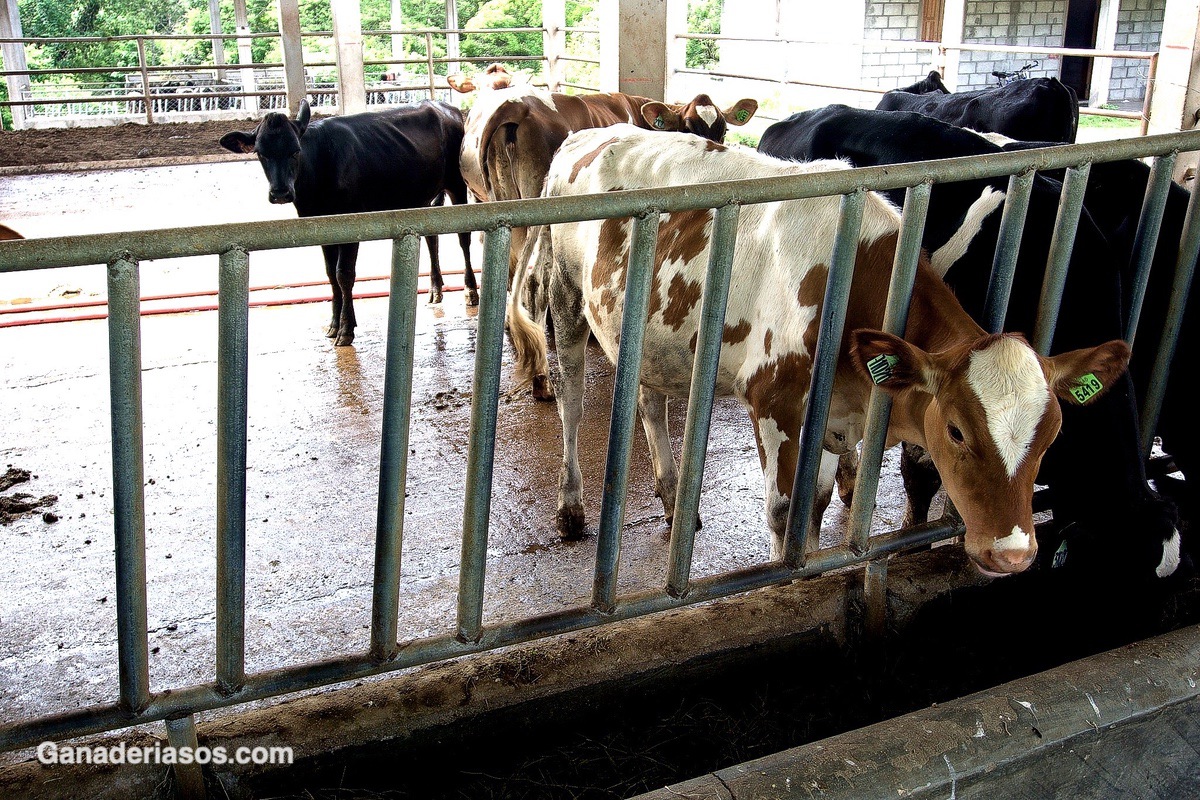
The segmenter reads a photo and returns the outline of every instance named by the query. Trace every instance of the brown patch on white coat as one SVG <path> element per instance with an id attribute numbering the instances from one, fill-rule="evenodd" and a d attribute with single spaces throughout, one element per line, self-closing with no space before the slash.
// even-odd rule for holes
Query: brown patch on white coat
<path id="1" fill-rule="evenodd" d="M 947 491 L 964 517 L 966 552 L 987 575 L 1025 570 L 1036 554 L 1031 505 L 1034 479 L 1043 454 L 1060 427 L 1061 411 L 1053 395 L 1074 403 L 1070 389 L 1088 372 L 1106 386 L 1125 369 L 1130 351 L 1121 340 L 1044 359 L 1019 337 L 986 335 L 921 258 L 905 339 L 879 332 L 900 221 L 895 209 L 877 195 L 867 194 L 855 270 L 837 368 L 817 497 L 828 497 L 839 452 L 846 452 L 860 440 L 865 409 L 875 382 L 895 399 L 888 441 L 913 441 L 927 448 L 945 479 Z M 726 326 L 717 377 L 717 393 L 735 395 L 748 407 L 764 471 L 765 501 L 774 557 L 780 557 L 824 292 L 824 280 L 839 212 L 839 199 L 825 197 L 743 207 L 740 216 Z M 591 332 L 612 361 L 617 357 L 628 246 L 624 224 L 595 221 L 553 226 L 547 238 L 554 257 L 544 256 L 560 371 L 559 405 L 565 444 L 556 523 L 563 537 L 578 537 L 585 532 L 576 439 L 582 414 L 585 345 Z M 847 168 L 843 162 L 790 163 L 742 150 L 712 153 L 695 137 L 652 135 L 628 126 L 576 133 L 562 145 L 547 178 L 547 195 L 602 193 L 615 185 L 636 188 Z M 665 397 L 688 395 L 700 301 L 679 297 L 667 320 L 671 286 L 699 284 L 706 270 L 710 216 L 693 213 L 688 223 L 677 218 L 669 235 L 688 243 L 686 259 L 655 258 L 654 292 L 658 302 L 647 323 L 639 400 L 666 517 L 673 517 L 677 475 L 665 426 Z M 545 333 L 513 298 L 509 320 L 521 377 L 545 362 Z M 577 170 L 579 160 L 607 141 L 603 154 Z M 683 253 L 660 236 L 661 250 Z"/>

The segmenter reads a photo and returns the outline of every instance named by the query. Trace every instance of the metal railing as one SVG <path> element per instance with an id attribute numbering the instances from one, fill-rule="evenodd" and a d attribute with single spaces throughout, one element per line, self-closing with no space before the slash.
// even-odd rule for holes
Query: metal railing
<path id="1" fill-rule="evenodd" d="M 1013 45 L 991 45 L 964 43 L 948 44 L 937 42 L 862 39 L 851 42 L 832 43 L 826 40 L 785 38 L 781 37 L 736 37 L 717 34 L 676 34 L 677 39 L 694 40 L 820 45 L 841 47 L 852 46 L 875 50 L 911 52 L 929 52 L 929 63 L 943 62 L 949 51 L 1069 56 L 1093 58 L 1143 60 L 1148 61 L 1147 84 L 1142 110 L 1135 112 L 1102 108 L 1080 107 L 1080 115 L 1087 115 L 1140 120 L 1140 134 L 1145 135 L 1148 130 L 1151 106 L 1157 73 L 1158 51 L 1104 50 Z M 782 77 L 685 68 L 675 68 L 674 73 L 713 76 L 766 82 L 776 84 L 840 90 L 870 94 L 882 95 L 890 89 L 871 86 L 815 80 L 804 80 Z"/>
<path id="2" fill-rule="evenodd" d="M 822 324 L 790 518 L 785 558 L 698 579 L 690 575 L 699 489 L 724 315 L 702 314 L 693 391 L 688 407 L 677 510 L 663 589 L 616 594 L 620 494 L 605 493 L 591 603 L 504 623 L 483 625 L 483 599 L 505 316 L 506 281 L 511 227 L 619 217 L 636 218 L 627 292 L 636 291 L 637 265 L 652 266 L 655 236 L 638 234 L 662 213 L 717 208 L 704 306 L 724 305 L 740 205 L 831 195 L 844 196 L 837 253 L 858 236 L 853 213 L 866 190 L 908 189 L 885 323 L 890 332 L 902 332 L 931 183 L 1009 175 L 1017 182 L 1032 170 L 1068 169 L 1062 209 L 1077 208 L 1091 162 L 1200 150 L 1200 131 L 882 167 L 590 195 L 166 230 L 0 242 L 0 273 L 107 263 L 119 684 L 114 702 L 0 725 L 0 751 L 167 719 L 171 741 L 195 741 L 194 714 L 538 639 L 855 566 L 863 566 L 869 619 L 882 619 L 888 555 L 955 536 L 962 531 L 956 517 L 871 535 L 871 516 L 889 411 L 878 392 L 872 401 L 850 529 L 841 545 L 818 549 L 802 529 L 814 499 L 813 454 L 819 454 L 841 332 L 834 321 Z M 391 239 L 392 251 L 370 637 L 358 654 L 245 674 L 246 499 L 249 263 L 255 251 L 339 242 Z M 138 264 L 146 260 L 216 254 L 220 261 L 218 357 L 216 655 L 211 682 L 155 692 L 149 677 Z M 483 230 L 485 253 L 473 383 L 457 615 L 443 634 L 400 642 L 397 635 L 405 489 L 411 416 L 419 241 L 422 236 Z M 636 380 L 615 393 L 610 435 L 610 487 L 626 485 Z M 1178 296 L 1187 295 L 1200 228 L 1193 195 L 1183 238 L 1187 244 L 1176 279 Z M 829 321 L 844 315 L 850 276 L 842 273 L 824 304 Z M 1048 290 L 1035 341 L 1048 343 L 1060 297 Z M 1164 387 L 1175 340 L 1168 335 L 1162 344 L 1149 395 Z M 617 369 L 636 376 L 640 348 L 621 348 Z M 1068 259 L 1056 256 L 1047 267 L 1047 287 L 1060 287 Z M 1177 331 L 1183 305 L 1174 303 L 1163 330 Z M 833 258 L 831 273 L 853 270 L 853 259 Z M 631 330 L 640 336 L 646 320 L 630 316 Z M 1007 304 L 1005 286 L 988 295 Z M 1164 192 L 1167 184 L 1154 180 L 1151 194 Z"/>
<path id="3" fill-rule="evenodd" d="M 23 107 L 30 118 L 98 117 L 143 118 L 148 122 L 178 119 L 176 112 L 205 114 L 238 110 L 253 113 L 287 107 L 283 62 L 172 64 L 153 64 L 154 43 L 164 41 L 209 41 L 214 49 L 231 40 L 281 39 L 279 32 L 176 35 L 147 35 L 104 37 L 0 38 L 0 44 L 39 45 L 135 42 L 138 64 L 95 67 L 58 66 L 44 69 L 0 70 L 0 77 L 75 76 L 76 84 L 33 84 L 20 96 L 0 102 L 0 107 Z M 423 40 L 425 56 L 402 58 L 364 58 L 370 79 L 366 88 L 368 105 L 395 105 L 429 97 L 448 100 L 452 92 L 438 68 L 453 64 L 485 64 L 499 59 L 511 63 L 545 63 L 547 56 L 435 56 L 434 37 L 451 35 L 464 36 L 548 32 L 542 27 L 517 27 L 498 29 L 423 29 L 362 31 L 363 37 L 409 37 Z M 312 105 L 331 106 L 339 104 L 335 61 L 305 59 L 306 90 Z M 87 81 L 88 76 L 124 75 L 121 86 Z M 302 41 L 331 40 L 332 32 L 303 32 Z M 561 60 L 581 64 L 599 64 L 597 59 L 560 55 Z M 564 34 L 596 34 L 593 28 L 563 28 Z M 571 83 L 566 85 L 595 91 L 594 87 Z"/>

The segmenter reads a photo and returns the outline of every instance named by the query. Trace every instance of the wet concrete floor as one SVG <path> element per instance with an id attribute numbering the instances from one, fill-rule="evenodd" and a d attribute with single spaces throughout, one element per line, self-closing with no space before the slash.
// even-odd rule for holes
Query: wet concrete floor
<path id="1" fill-rule="evenodd" d="M 387 299 L 356 302 L 359 324 L 354 347 L 336 349 L 322 333 L 330 312 L 326 303 L 251 309 L 250 340 L 246 668 L 252 672 L 365 650 L 368 642 L 379 457 Z M 10 566 L 0 574 L 0 721 L 11 721 L 116 700 L 117 678 L 106 325 L 102 320 L 0 328 L 0 463 L 30 470 L 33 480 L 10 491 L 58 495 L 53 524 L 33 515 L 0 528 L 0 544 Z M 142 317 L 145 480 L 151 690 L 208 682 L 214 677 L 216 313 L 197 312 Z M 553 525 L 561 440 L 555 406 L 520 397 L 500 404 L 484 608 L 485 624 L 587 603 L 590 597 L 613 368 L 593 347 L 581 448 L 590 535 L 580 542 L 561 542 Z M 477 317 L 460 293 L 449 293 L 440 307 L 419 301 L 401 586 L 400 639 L 453 631 Z M 295 211 L 267 204 L 265 182 L 256 162 L 0 178 L 0 220 L 31 237 L 291 217 Z M 758 563 L 769 558 L 761 473 L 748 420 L 736 400 L 717 400 L 692 574 L 700 577 Z M 619 592 L 662 587 L 666 573 L 666 529 L 652 483 L 646 446 L 639 432 L 634 448 L 619 574 Z M 39 303 L 68 296 L 103 297 L 105 270 L 98 266 L 0 276 L 0 309 L 25 300 Z M 215 287 L 217 259 L 213 256 L 142 265 L 143 295 Z M 252 254 L 251 286 L 325 279 L 318 248 Z M 888 452 L 874 530 L 895 529 L 901 512 L 894 453 Z M 388 243 L 367 243 L 360 257 L 359 275 L 388 273 Z M 846 511 L 835 498 L 822 529 L 826 545 L 839 540 Z M 448 269 L 461 262 L 454 236 L 440 246 Z M 682 434 L 685 404 L 672 403 L 672 431 Z M 509 389 L 510 353 L 506 351 L 501 393 Z"/>

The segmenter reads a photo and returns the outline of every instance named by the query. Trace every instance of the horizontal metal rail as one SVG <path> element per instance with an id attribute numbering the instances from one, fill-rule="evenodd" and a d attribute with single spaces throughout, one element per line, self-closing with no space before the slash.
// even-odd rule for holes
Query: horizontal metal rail
<path id="1" fill-rule="evenodd" d="M 100 263 L 110 264 L 110 295 L 118 300 L 110 326 L 117 551 L 120 682 L 117 701 L 50 716 L 0 725 L 0 750 L 18 749 L 41 741 L 73 737 L 193 714 L 579 630 L 863 564 L 874 564 L 868 581 L 877 595 L 886 572 L 883 557 L 962 533 L 954 517 L 873 536 L 862 526 L 844 546 L 807 551 L 803 515 L 789 533 L 787 558 L 691 581 L 684 530 L 673 536 L 671 576 L 663 589 L 613 596 L 617 539 L 597 558 L 597 595 L 587 604 L 502 624 L 483 625 L 482 601 L 503 324 L 503 282 L 485 282 L 474 385 L 458 623 L 453 633 L 397 643 L 395 627 L 402 520 L 394 507 L 403 493 L 411 369 L 410 335 L 418 236 L 476 230 L 486 231 L 485 273 L 506 265 L 511 227 L 619 217 L 657 221 L 657 213 L 715 208 L 721 229 L 717 250 L 730 249 L 738 205 L 843 194 L 845 241 L 853 240 L 853 209 L 865 190 L 923 186 L 937 182 L 1015 174 L 1031 169 L 1075 168 L 1079 172 L 1063 203 L 1079 201 L 1088 165 L 1094 162 L 1200 149 L 1200 131 L 943 161 L 567 197 L 218 226 L 0 242 L 0 273 Z M 372 239 L 396 239 L 387 349 L 387 408 L 380 462 L 380 492 L 371 641 L 359 654 L 243 675 L 244 622 L 240 584 L 244 569 L 244 490 L 239 480 L 222 489 L 219 542 L 224 586 L 218 588 L 217 676 L 212 682 L 159 692 L 152 690 L 146 665 L 144 503 L 142 492 L 140 341 L 137 326 L 137 271 L 140 260 L 222 253 L 220 382 L 229 395 L 220 412 L 224 433 L 218 448 L 218 475 L 240 474 L 245 453 L 245 336 L 248 295 L 247 260 L 253 251 Z M 826 359 L 839 338 L 840 322 L 831 318 L 829 336 L 822 330 L 816 361 Z M 1200 236 L 1193 202 L 1183 258 L 1194 260 Z M 811 404 L 818 419 L 831 387 L 814 373 Z M 806 478 L 798 470 L 793 514 L 807 515 Z M 727 281 L 725 257 L 714 252 L 710 273 Z M 639 258 L 652 264 L 655 237 L 647 231 Z M 721 323 L 713 316 L 702 349 L 713 347 Z M 624 482 L 628 475 L 618 456 L 610 482 Z M 903 222 L 909 238 L 920 228 L 919 215 Z M 619 507 L 609 507 L 610 529 L 619 530 Z M 702 435 L 693 430 L 691 450 L 702 447 Z M 819 418 L 808 436 L 819 443 Z M 613 424 L 630 429 L 628 414 Z M 713 294 L 713 315 L 724 299 Z"/>

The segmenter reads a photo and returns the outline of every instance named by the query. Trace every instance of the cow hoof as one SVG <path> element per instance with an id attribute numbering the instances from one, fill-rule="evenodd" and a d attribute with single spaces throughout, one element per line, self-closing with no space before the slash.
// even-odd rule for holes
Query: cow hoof
<path id="1" fill-rule="evenodd" d="M 560 508 L 556 515 L 556 526 L 562 540 L 578 540 L 584 538 L 585 530 L 584 514 L 581 506 L 572 508 Z"/>
<path id="2" fill-rule="evenodd" d="M 849 508 L 852 504 L 854 491 L 853 487 L 843 490 L 839 484 L 838 491 L 839 499 L 845 507 Z"/>
<path id="3" fill-rule="evenodd" d="M 538 375 L 533 377 L 532 386 L 532 395 L 535 400 L 546 401 L 553 401 L 555 397 L 554 389 L 547 375 Z"/>
<path id="4" fill-rule="evenodd" d="M 472 307 L 479 305 L 479 294 L 477 289 L 468 289 L 466 297 L 466 305 Z"/>
<path id="5" fill-rule="evenodd" d="M 350 334 L 348 335 L 339 335 L 335 341 L 335 346 L 342 347 L 351 346 L 354 340 L 354 334 Z"/>
<path id="6" fill-rule="evenodd" d="M 443 292 L 439 289 L 430 290 L 429 299 L 429 304 L 439 304 L 443 302 Z"/>
<path id="7" fill-rule="evenodd" d="M 338 335 L 338 327 L 335 325 L 330 325 L 327 329 L 325 334 L 327 338 L 336 338 Z"/>

